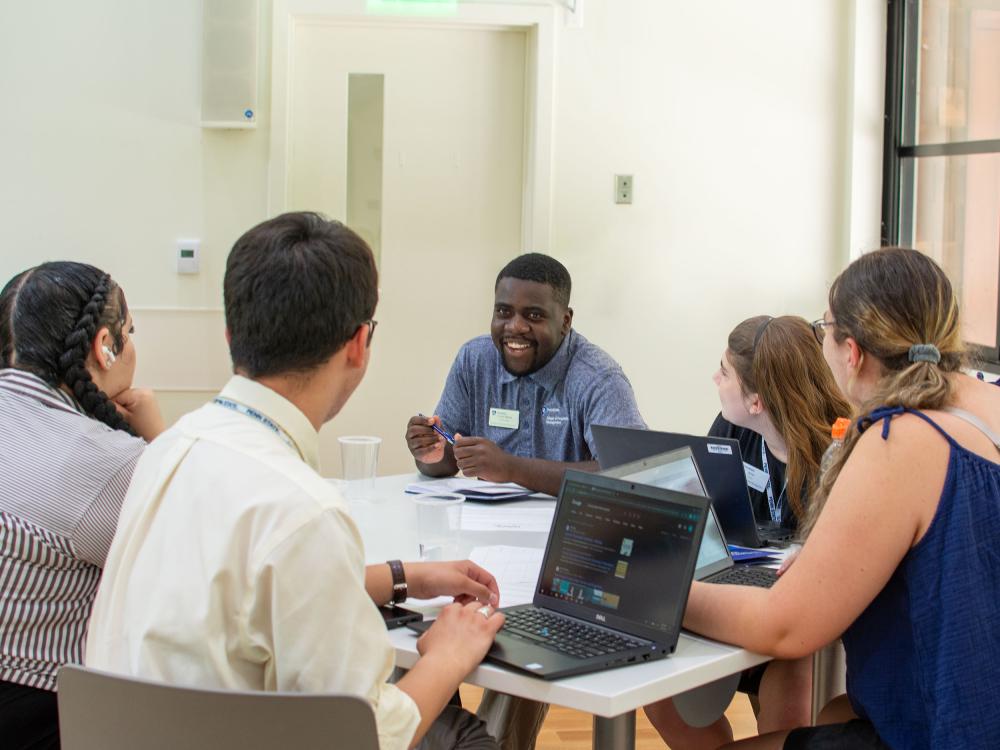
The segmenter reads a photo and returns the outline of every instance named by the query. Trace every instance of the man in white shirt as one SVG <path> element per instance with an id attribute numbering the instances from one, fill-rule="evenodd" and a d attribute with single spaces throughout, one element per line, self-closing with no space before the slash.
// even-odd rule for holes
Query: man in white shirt
<path id="1" fill-rule="evenodd" d="M 423 739 L 422 748 L 497 748 L 477 718 L 447 703 L 462 680 L 482 660 L 504 618 L 492 609 L 499 595 L 494 577 L 471 562 L 387 564 L 365 567 L 361 538 L 338 491 L 317 472 L 318 429 L 337 414 L 365 375 L 375 323 L 377 271 L 368 245 L 347 227 L 308 213 L 283 214 L 252 229 L 237 241 L 228 259 L 224 284 L 227 336 L 236 374 L 214 401 L 188 415 L 149 446 L 136 468 L 108 557 L 88 633 L 85 663 L 95 668 L 182 685 L 230 689 L 352 693 L 364 695 L 373 706 L 382 750 L 411 748 Z M 407 591 L 418 598 L 449 595 L 457 597 L 417 645 L 423 657 L 396 685 L 388 684 L 394 654 L 376 606 L 404 598 Z"/>

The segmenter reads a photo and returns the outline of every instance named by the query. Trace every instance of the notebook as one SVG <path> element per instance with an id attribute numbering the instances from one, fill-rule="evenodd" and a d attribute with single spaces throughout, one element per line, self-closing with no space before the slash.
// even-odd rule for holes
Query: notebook
<path id="1" fill-rule="evenodd" d="M 426 480 L 409 484 L 405 487 L 405 492 L 411 494 L 423 494 L 456 493 L 464 495 L 467 500 L 482 502 L 499 502 L 516 499 L 525 499 L 532 496 L 533 491 L 515 483 L 493 483 L 474 478 L 458 477 L 451 477 L 442 479 Z"/>
<path id="2" fill-rule="evenodd" d="M 663 658 L 675 651 L 709 504 L 704 497 L 572 470 L 565 474 L 532 603 L 503 609 L 507 618 L 485 660 L 548 679 L 552 679 Z M 413 623 L 410 628 L 422 633 L 430 623 Z"/>
<path id="3" fill-rule="evenodd" d="M 730 542 L 747 547 L 786 546 L 795 532 L 770 521 L 758 521 L 755 517 L 748 490 L 739 443 L 733 439 L 691 435 L 597 425 L 591 425 L 598 461 L 602 470 L 686 446 L 691 448 L 702 472 L 707 490 L 722 526 Z"/>
<path id="4" fill-rule="evenodd" d="M 778 579 L 775 570 L 752 563 L 743 564 L 735 562 L 718 521 L 714 506 L 709 510 L 696 564 L 695 579 L 712 583 L 724 583 L 770 587 Z M 666 489 L 682 489 L 686 492 L 708 497 L 704 481 L 691 447 L 685 447 L 641 459 L 602 472 L 602 476 L 612 476 L 626 481 L 649 483 Z M 762 561 L 771 562 L 766 556 Z"/>

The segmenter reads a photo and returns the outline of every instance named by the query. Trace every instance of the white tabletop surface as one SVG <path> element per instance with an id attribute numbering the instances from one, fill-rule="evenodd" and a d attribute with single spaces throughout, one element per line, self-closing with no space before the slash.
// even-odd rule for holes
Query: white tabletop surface
<path id="1" fill-rule="evenodd" d="M 466 678 L 468 683 L 515 695 L 564 706 L 606 717 L 616 716 L 661 698 L 673 696 L 736 673 L 769 659 L 742 649 L 683 633 L 674 654 L 663 660 L 552 681 L 547 681 L 484 663 Z M 377 478 L 373 493 L 362 499 L 356 498 L 356 483 L 340 483 L 362 535 L 368 564 L 394 558 L 417 560 L 416 512 L 412 496 L 405 493 L 406 484 L 423 479 L 418 473 Z M 499 544 L 543 548 L 548 534 L 522 531 L 490 531 L 486 532 L 462 532 L 463 556 L 474 547 Z M 417 661 L 416 636 L 405 628 L 390 631 L 390 638 L 396 650 L 397 666 L 409 668 Z M 554 507 L 554 500 L 544 496 L 496 506 L 506 508 Z"/>

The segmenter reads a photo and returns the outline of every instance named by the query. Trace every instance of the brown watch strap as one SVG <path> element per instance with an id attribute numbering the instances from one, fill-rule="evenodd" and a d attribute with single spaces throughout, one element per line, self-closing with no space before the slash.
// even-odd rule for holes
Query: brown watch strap
<path id="1" fill-rule="evenodd" d="M 386 562 L 389 565 L 392 577 L 392 596 L 391 603 L 398 604 L 403 602 L 407 599 L 408 593 L 408 588 L 403 565 L 400 560 L 391 560 Z"/>

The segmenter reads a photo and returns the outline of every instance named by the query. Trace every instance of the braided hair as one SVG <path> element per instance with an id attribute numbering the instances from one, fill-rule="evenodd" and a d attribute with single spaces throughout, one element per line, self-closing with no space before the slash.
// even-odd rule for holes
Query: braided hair
<path id="1" fill-rule="evenodd" d="M 98 388 L 85 364 L 92 341 L 101 327 L 107 327 L 113 337 L 115 354 L 125 345 L 121 330 L 128 315 L 124 295 L 108 274 L 90 265 L 72 262 L 52 262 L 43 264 L 15 276 L 0 293 L 0 353 L 3 365 L 33 373 L 54 387 L 64 386 L 73 394 L 85 413 L 114 429 L 132 433 L 131 428 L 105 393 Z"/>

